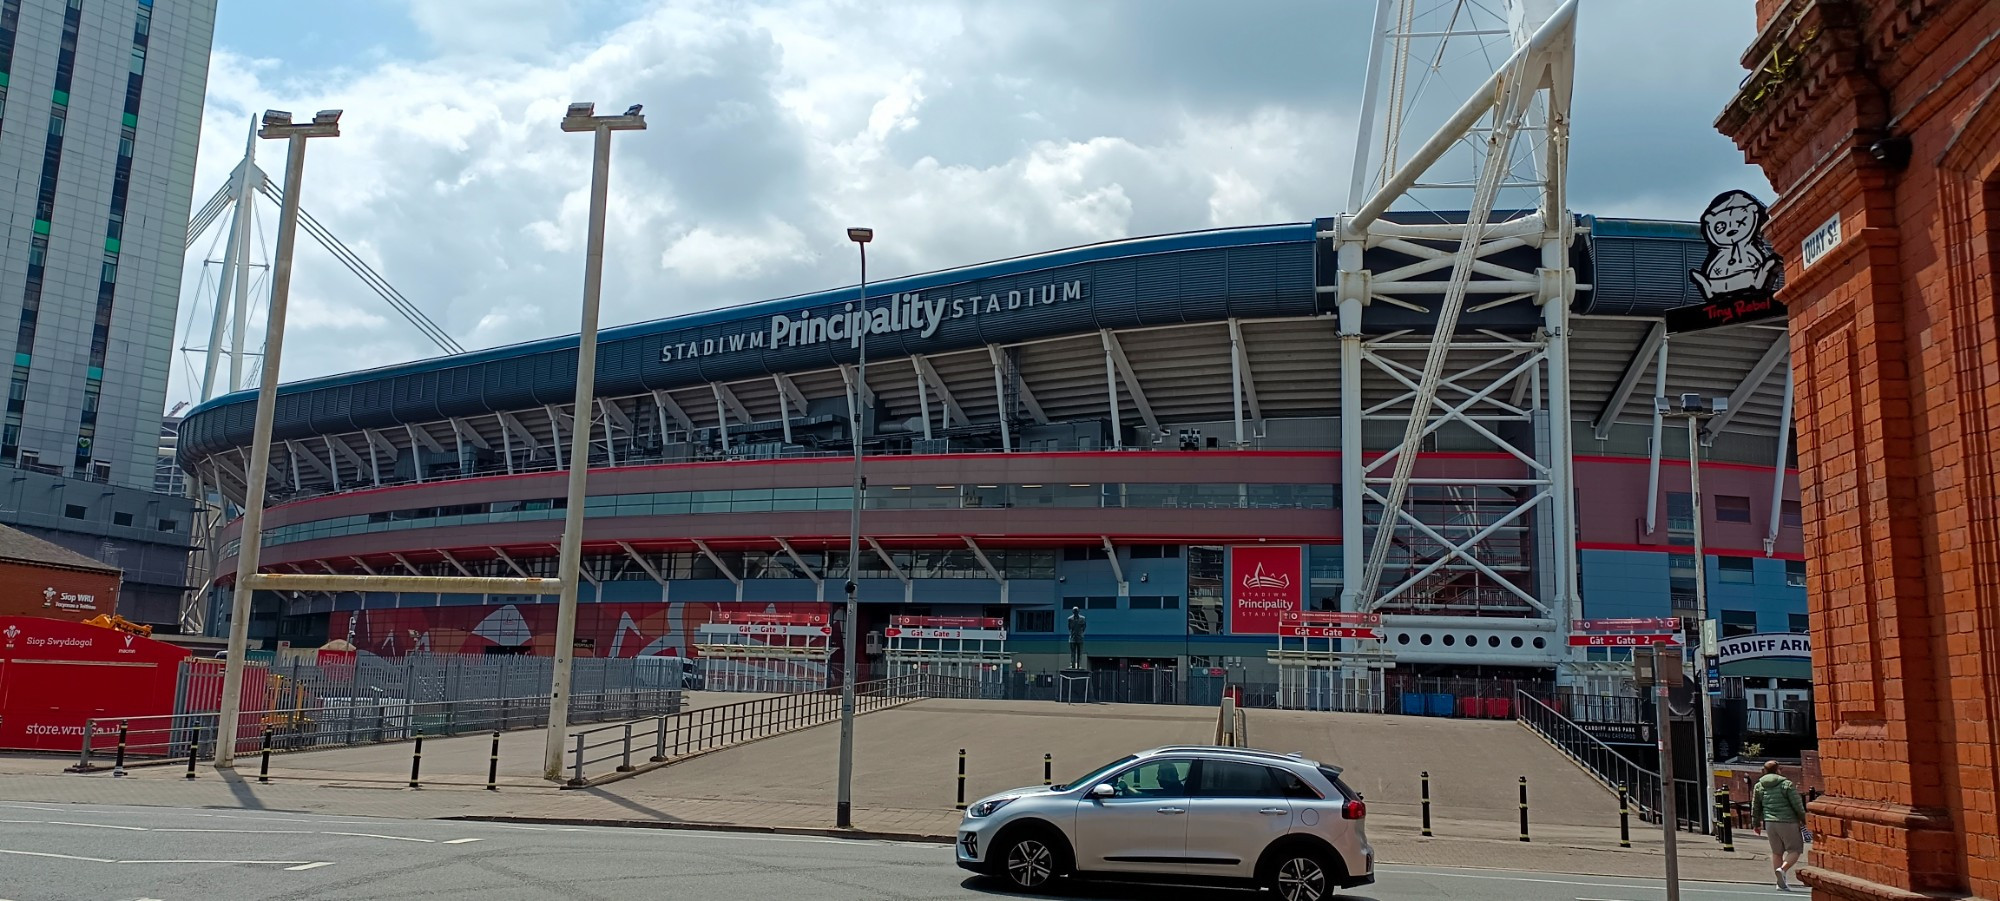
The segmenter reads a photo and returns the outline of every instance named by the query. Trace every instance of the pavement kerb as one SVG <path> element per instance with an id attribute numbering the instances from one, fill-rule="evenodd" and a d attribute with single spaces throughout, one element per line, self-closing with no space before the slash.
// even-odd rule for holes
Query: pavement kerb
<path id="1" fill-rule="evenodd" d="M 684 821 L 675 822 L 608 818 L 578 818 L 478 815 L 463 815 L 441 818 L 445 820 L 501 823 L 507 824 L 659 829 L 754 834 L 788 835 L 949 845 L 955 841 L 954 836 L 919 833 L 906 833 L 820 827 L 791 827 Z"/>

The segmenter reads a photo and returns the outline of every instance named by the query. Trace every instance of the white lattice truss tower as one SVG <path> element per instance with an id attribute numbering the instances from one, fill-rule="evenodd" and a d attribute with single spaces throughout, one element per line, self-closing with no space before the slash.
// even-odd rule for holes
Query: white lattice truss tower
<path id="1" fill-rule="evenodd" d="M 1438 574 L 1463 573 L 1486 585 L 1509 615 L 1543 620 L 1555 631 L 1564 630 L 1577 602 L 1567 361 L 1568 309 L 1578 287 L 1569 256 L 1578 230 L 1564 197 L 1577 1 L 1513 0 L 1505 28 L 1480 26 L 1481 3 L 1380 0 L 1348 212 L 1319 236 L 1336 247 L 1338 298 L 1341 348 L 1344 611 L 1422 613 Z M 1494 35 L 1508 36 L 1511 52 L 1411 156 L 1399 159 L 1405 122 L 1420 45 L 1440 48 L 1422 67 L 1435 73 L 1452 44 Z M 1449 424 L 1479 436 L 1519 461 L 1526 477 L 1431 479 L 1416 475 L 1427 440 Z M 1458 328 L 1462 314 L 1522 302 L 1539 307 L 1541 328 L 1527 336 Z M 1378 303 L 1407 308 L 1435 317 L 1434 333 L 1364 334 L 1363 310 Z M 1364 422 L 1391 421 L 1404 424 L 1401 443 L 1370 461 L 1361 452 Z M 1363 366 L 1387 375 L 1404 389 L 1391 399 L 1365 404 L 1361 391 Z M 1533 521 L 1539 581 L 1524 586 L 1501 569 L 1525 570 L 1523 521 Z M 1363 253 L 1371 250 L 1393 251 L 1415 260 L 1388 271 L 1369 271 Z M 1528 453 L 1496 434 L 1509 421 L 1526 423 L 1535 438 Z M 1384 127 L 1374 129 L 1375 109 L 1385 62 L 1391 79 Z M 1409 507 L 1417 494 L 1450 514 L 1425 523 Z M 1533 270 L 1504 264 L 1498 255 L 1538 249 L 1539 263 Z M 1397 545 L 1411 549 L 1404 569 L 1389 566 Z M 1497 514 L 1480 503 L 1502 497 L 1513 505 Z M 1476 174 L 1450 179 L 1455 165 Z M 1385 216 L 1394 207 L 1417 215 Z"/>

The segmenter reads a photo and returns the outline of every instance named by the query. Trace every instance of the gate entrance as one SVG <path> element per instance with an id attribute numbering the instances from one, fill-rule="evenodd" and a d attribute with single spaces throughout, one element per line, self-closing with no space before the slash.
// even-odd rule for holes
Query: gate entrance
<path id="1" fill-rule="evenodd" d="M 1003 619 L 974 617 L 892 616 L 890 625 L 884 629 L 885 653 L 890 676 L 924 673 L 971 681 L 979 686 L 977 697 L 1003 697 L 1007 678 L 1013 669 L 1013 658 L 1004 648 L 1007 635 Z"/>
<path id="2" fill-rule="evenodd" d="M 826 689 L 832 630 L 825 613 L 766 613 L 762 612 L 717 611 L 713 620 L 699 627 L 695 647 L 704 662 L 703 686 L 706 690 L 786 693 Z"/>
<path id="3" fill-rule="evenodd" d="M 1384 646 L 1380 613 L 1290 612 L 1281 615 L 1277 648 L 1267 652 L 1267 658 L 1278 668 L 1279 682 L 1276 701 L 1279 708 L 1380 713 L 1384 710 L 1384 672 L 1395 665 L 1394 654 Z M 1343 650 L 1343 641 L 1353 646 Z"/>

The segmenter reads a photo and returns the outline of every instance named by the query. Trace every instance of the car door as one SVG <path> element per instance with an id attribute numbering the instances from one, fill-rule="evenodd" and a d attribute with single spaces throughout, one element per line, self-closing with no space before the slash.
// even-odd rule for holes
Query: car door
<path id="1" fill-rule="evenodd" d="M 1147 759 L 1098 782 L 1112 787 L 1111 797 L 1094 797 L 1090 788 L 1078 803 L 1075 821 L 1077 868 L 1092 871 L 1170 873 L 1184 873 L 1189 797 L 1186 787 L 1194 766 L 1191 758 Z"/>
<path id="2" fill-rule="evenodd" d="M 1284 779 L 1297 779 L 1271 767 L 1249 762 L 1209 759 L 1200 761 L 1188 805 L 1188 835 L 1186 855 L 1190 871 L 1225 877 L 1253 878 L 1255 865 L 1265 848 L 1291 830 L 1294 810 L 1286 796 Z"/>

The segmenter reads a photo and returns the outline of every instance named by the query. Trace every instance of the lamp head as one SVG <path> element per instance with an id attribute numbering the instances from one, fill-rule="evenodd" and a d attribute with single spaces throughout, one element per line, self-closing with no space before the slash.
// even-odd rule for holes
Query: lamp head
<path id="1" fill-rule="evenodd" d="M 851 227 L 847 229 L 847 235 L 850 241 L 860 244 L 866 244 L 871 242 L 873 237 L 873 232 L 872 228 L 862 227 Z"/>
<path id="2" fill-rule="evenodd" d="M 594 102 L 578 102 L 569 104 L 565 115 L 568 117 L 588 117 L 594 115 Z"/>
<path id="3" fill-rule="evenodd" d="M 1672 402 L 1668 397 L 1662 396 L 1656 396 L 1654 399 L 1654 406 L 1656 412 L 1663 415 L 1671 413 L 1672 409 Z"/>
<path id="4" fill-rule="evenodd" d="M 342 115 L 343 111 L 338 109 L 320 110 L 313 116 L 313 124 L 318 125 L 332 125 L 337 124 Z"/>
<path id="5" fill-rule="evenodd" d="M 279 127 L 290 126 L 293 122 L 292 115 L 289 111 L 275 110 L 266 110 L 262 115 L 262 124 L 267 127 Z"/>

